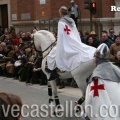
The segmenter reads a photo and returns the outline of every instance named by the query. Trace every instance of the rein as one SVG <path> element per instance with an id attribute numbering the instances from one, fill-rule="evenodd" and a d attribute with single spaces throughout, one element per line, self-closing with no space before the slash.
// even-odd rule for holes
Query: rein
<path id="1" fill-rule="evenodd" d="M 54 42 L 55 44 L 52 43 L 49 47 L 52 46 L 51 50 L 42 59 L 44 59 L 50 52 L 54 46 L 57 44 Z M 53 46 L 52 45 L 53 45 Z"/>
<path id="2" fill-rule="evenodd" d="M 43 53 L 47 50 L 52 46 L 54 47 L 56 45 L 56 41 L 54 42 L 43 51 L 41 52 Z"/>
<path id="3" fill-rule="evenodd" d="M 42 53 L 42 54 L 47 51 L 51 46 L 52 48 L 51 47 L 51 51 L 52 49 L 56 44 L 56 41 L 54 42 L 43 51 L 42 52 L 36 49 L 36 47 L 34 43 L 35 50 Z M 44 59 L 50 52 L 50 51 L 42 58 Z M 34 34 L 33 36 L 33 44 L 34 42 Z"/>

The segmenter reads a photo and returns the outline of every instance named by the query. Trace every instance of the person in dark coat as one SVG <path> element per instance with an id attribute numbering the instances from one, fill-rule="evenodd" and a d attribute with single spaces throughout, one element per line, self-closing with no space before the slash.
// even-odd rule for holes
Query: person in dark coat
<path id="1" fill-rule="evenodd" d="M 80 30 L 79 32 L 78 30 L 82 43 L 86 44 L 86 38 L 84 36 L 82 31 Z"/>
<path id="2" fill-rule="evenodd" d="M 112 29 L 109 29 L 109 36 L 108 37 L 111 41 L 115 42 L 115 40 L 117 36 L 115 35 L 114 34 L 114 29 L 110 28 Z"/>
<path id="3" fill-rule="evenodd" d="M 35 60 L 33 69 L 32 74 L 32 81 L 30 82 L 35 83 L 39 83 L 41 85 L 46 85 L 47 83 L 47 78 L 45 74 L 43 72 L 41 68 L 42 60 L 42 56 L 40 56 L 38 55 L 36 60 Z"/>
<path id="4" fill-rule="evenodd" d="M 113 43 L 108 37 L 108 34 L 106 33 L 102 33 L 102 37 L 101 42 L 100 44 L 105 43 L 108 47 L 109 49 L 110 47 Z"/>
<path id="5" fill-rule="evenodd" d="M 93 47 L 97 48 L 99 46 L 99 42 L 97 45 L 94 39 L 93 40 L 92 36 L 89 36 L 87 39 L 86 44 Z"/>
<path id="6" fill-rule="evenodd" d="M 93 39 L 94 45 L 96 48 L 100 45 L 100 42 L 97 38 L 97 33 L 96 35 L 95 31 L 91 31 L 90 35 Z"/>

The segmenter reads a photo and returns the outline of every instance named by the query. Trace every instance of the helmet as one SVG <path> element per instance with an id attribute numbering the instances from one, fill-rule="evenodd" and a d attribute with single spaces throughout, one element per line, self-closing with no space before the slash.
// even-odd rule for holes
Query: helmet
<path id="1" fill-rule="evenodd" d="M 109 60 L 110 55 L 110 51 L 108 47 L 105 43 L 103 43 L 96 49 L 95 56 L 95 57 L 103 59 Z"/>

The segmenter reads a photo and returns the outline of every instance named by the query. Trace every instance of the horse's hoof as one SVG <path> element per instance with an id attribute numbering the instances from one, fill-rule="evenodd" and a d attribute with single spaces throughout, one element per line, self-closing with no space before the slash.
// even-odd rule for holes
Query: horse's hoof
<path id="1" fill-rule="evenodd" d="M 49 104 L 53 102 L 54 101 L 51 97 L 49 100 Z"/>
<path id="2" fill-rule="evenodd" d="M 64 87 L 66 86 L 62 85 L 58 87 L 60 88 L 58 89 L 61 89 L 66 88 Z"/>
<path id="3" fill-rule="evenodd" d="M 56 115 L 61 115 L 61 112 L 56 112 L 54 111 L 53 115 L 58 116 Z"/>
<path id="4" fill-rule="evenodd" d="M 75 101 L 75 106 L 77 106 L 75 111 L 76 113 L 81 112 L 80 103 L 79 105 L 77 101 Z"/>

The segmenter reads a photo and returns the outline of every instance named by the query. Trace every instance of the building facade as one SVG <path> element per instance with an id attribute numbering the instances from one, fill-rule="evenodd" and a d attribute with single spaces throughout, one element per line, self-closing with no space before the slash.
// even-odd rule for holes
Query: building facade
<path id="1" fill-rule="evenodd" d="M 44 29 L 48 29 L 52 30 L 56 29 L 58 20 L 59 19 L 59 15 L 58 11 L 61 6 L 65 6 L 69 7 L 70 3 L 70 0 L 0 0 L 0 25 L 3 27 L 7 27 L 14 26 L 18 32 L 19 31 L 22 30 L 28 32 L 26 31 L 30 31 L 35 25 L 39 29 L 44 27 Z M 120 6 L 120 0 L 95 0 L 97 8 L 97 12 L 93 17 L 93 30 L 94 30 L 99 34 L 100 31 L 103 30 L 109 30 L 109 28 L 115 28 L 116 35 L 120 30 L 119 28 L 120 24 L 120 12 L 117 12 L 111 11 L 111 6 Z M 88 30 L 89 32 L 90 20 L 90 14 L 89 10 L 84 9 L 84 0 L 75 0 L 75 2 L 78 6 L 80 11 L 81 18 L 79 22 L 79 29 L 84 30 Z"/>

